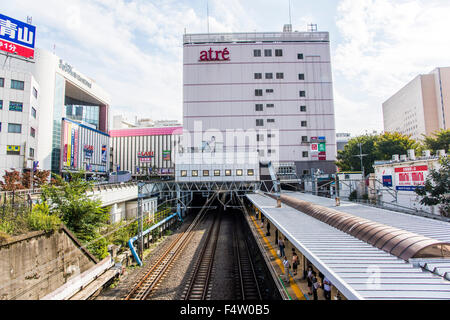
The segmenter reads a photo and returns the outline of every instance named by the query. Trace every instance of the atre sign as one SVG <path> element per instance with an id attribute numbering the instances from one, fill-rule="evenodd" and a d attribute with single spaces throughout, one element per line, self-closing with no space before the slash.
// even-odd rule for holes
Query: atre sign
<path id="1" fill-rule="evenodd" d="M 34 58 L 35 39 L 36 31 L 36 27 L 31 25 L 11 18 L 4 15 L 0 14 L 0 50 L 27 58 Z"/>
<path id="2" fill-rule="evenodd" d="M 200 52 L 200 57 L 199 61 L 226 61 L 230 60 L 230 56 L 229 58 L 230 53 L 228 49 L 226 47 L 222 50 L 213 50 L 211 47 L 209 50 Z"/>

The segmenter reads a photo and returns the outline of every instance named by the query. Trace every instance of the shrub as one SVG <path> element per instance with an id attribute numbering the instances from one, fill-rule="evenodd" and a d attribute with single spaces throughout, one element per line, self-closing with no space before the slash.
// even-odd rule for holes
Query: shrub
<path id="1" fill-rule="evenodd" d="M 41 203 L 43 204 L 38 204 L 34 206 L 31 213 L 27 217 L 27 221 L 29 229 L 38 231 L 40 230 L 48 232 L 58 230 L 61 224 L 60 218 L 54 215 L 50 214 L 50 210 L 46 202 Z"/>
<path id="2" fill-rule="evenodd" d="M 350 193 L 349 197 L 349 201 L 353 201 L 357 199 L 357 192 L 358 191 L 354 190 Z"/>

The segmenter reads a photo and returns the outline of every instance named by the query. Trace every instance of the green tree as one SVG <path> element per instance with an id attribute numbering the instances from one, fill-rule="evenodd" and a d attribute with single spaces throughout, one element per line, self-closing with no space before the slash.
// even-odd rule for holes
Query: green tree
<path id="1" fill-rule="evenodd" d="M 420 202 L 422 205 L 431 206 L 439 205 L 440 209 L 440 214 L 449 218 L 450 214 L 450 161 L 448 157 L 444 158 L 441 158 L 440 161 L 441 166 L 438 170 L 432 169 L 425 183 L 424 187 L 417 188 L 415 191 L 423 199 Z"/>
<path id="2" fill-rule="evenodd" d="M 423 146 L 423 150 L 430 150 L 434 152 L 437 150 L 445 150 L 447 154 L 448 153 L 450 148 L 450 129 L 446 130 L 441 130 L 434 133 L 430 136 L 424 136 Z"/>
<path id="3" fill-rule="evenodd" d="M 394 132 L 396 133 L 386 133 L 378 135 L 363 135 L 350 139 L 344 150 L 338 151 L 338 153 L 336 165 L 343 171 L 361 171 L 361 161 L 359 157 L 357 157 L 360 153 L 360 143 L 362 154 L 367 155 L 363 157 L 364 174 L 374 173 L 373 163 L 377 160 L 390 160 L 394 154 L 406 154 L 409 149 L 417 150 L 418 146 L 419 146 L 417 142 L 406 135 Z"/>
<path id="4" fill-rule="evenodd" d="M 378 135 L 364 135 L 350 139 L 347 145 L 345 145 L 344 150 L 338 151 L 337 161 L 336 164 L 340 169 L 342 171 L 362 171 L 360 158 L 355 156 L 360 155 L 360 148 L 359 144 L 361 143 L 362 154 L 367 154 L 367 156 L 363 157 L 363 164 L 366 174 L 374 172 L 372 165 L 375 160 L 379 160 L 378 157 L 376 147 L 376 143 L 378 139 Z"/>
<path id="5" fill-rule="evenodd" d="M 88 192 L 92 189 L 94 183 L 84 180 L 84 172 L 72 174 L 70 182 L 64 181 L 59 175 L 54 175 L 55 184 L 45 185 L 42 188 L 42 199 L 50 204 L 50 209 L 53 213 L 58 215 L 66 226 L 85 244 L 89 243 L 88 247 L 100 260 L 107 255 L 106 242 L 101 239 L 101 231 L 105 226 L 110 218 L 107 209 L 101 207 L 101 201 L 88 196 Z"/>
<path id="6" fill-rule="evenodd" d="M 387 132 L 378 137 L 376 144 L 377 156 L 380 158 L 377 160 L 387 160 L 391 159 L 394 154 L 402 155 L 403 154 L 407 154 L 407 150 L 412 149 L 417 151 L 419 144 L 414 140 L 410 138 L 410 136 L 395 132 L 391 133 Z"/>

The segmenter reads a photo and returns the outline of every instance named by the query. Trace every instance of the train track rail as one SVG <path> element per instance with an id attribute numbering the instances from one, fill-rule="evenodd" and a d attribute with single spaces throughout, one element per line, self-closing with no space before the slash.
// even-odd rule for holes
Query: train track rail
<path id="1" fill-rule="evenodd" d="M 179 255 L 187 245 L 194 234 L 195 228 L 202 222 L 205 217 L 206 209 L 217 195 L 217 194 L 208 200 L 203 208 L 185 232 L 181 233 L 177 237 L 161 255 L 159 255 L 155 262 L 150 266 L 142 277 L 135 284 L 132 289 L 123 300 L 144 300 L 148 298 L 151 293 L 155 290 L 158 284 L 169 270 Z"/>
<path id="2" fill-rule="evenodd" d="M 236 286 L 237 290 L 236 295 L 237 300 L 262 300 L 261 292 L 255 270 L 255 266 L 249 248 L 247 241 L 242 229 L 242 220 L 235 213 L 235 228 L 233 228 L 233 244 L 236 263 L 235 272 L 237 284 Z"/>
<path id="3" fill-rule="evenodd" d="M 210 282 L 213 268 L 216 249 L 219 236 L 222 212 L 216 212 L 214 216 L 214 220 L 208 234 L 199 256 L 197 260 L 191 277 L 184 294 L 184 300 L 205 300 L 209 298 L 211 289 L 210 287 L 211 281 Z"/>

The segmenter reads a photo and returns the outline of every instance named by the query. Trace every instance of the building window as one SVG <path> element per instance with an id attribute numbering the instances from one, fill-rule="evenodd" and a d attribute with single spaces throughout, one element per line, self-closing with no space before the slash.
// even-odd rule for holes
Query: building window
<path id="1" fill-rule="evenodd" d="M 306 92 L 304 91 L 300 91 L 299 93 L 300 97 L 305 97 L 306 96 Z"/>
<path id="2" fill-rule="evenodd" d="M 209 170 L 203 170 L 203 175 L 204 177 L 208 177 L 209 175 Z"/>
<path id="3" fill-rule="evenodd" d="M 308 158 L 308 151 L 303 151 L 302 154 L 303 158 Z"/>
<path id="4" fill-rule="evenodd" d="M 255 111 L 263 111 L 263 104 L 256 104 L 255 107 Z"/>
<path id="5" fill-rule="evenodd" d="M 34 138 L 35 136 L 35 132 L 36 132 L 34 128 L 30 127 L 30 136 Z"/>
<path id="6" fill-rule="evenodd" d="M 309 170 L 303 170 L 303 175 L 309 175 L 310 174 Z"/>
<path id="7" fill-rule="evenodd" d="M 275 149 L 268 149 L 268 155 L 271 154 L 272 154 L 276 153 Z"/>
<path id="8" fill-rule="evenodd" d="M 264 140 L 264 135 L 262 134 L 257 134 L 257 142 L 263 142 Z"/>
<path id="9" fill-rule="evenodd" d="M 275 123 L 275 119 L 267 119 L 267 123 Z"/>
<path id="10" fill-rule="evenodd" d="M 265 49 L 264 51 L 264 55 L 267 57 L 271 57 L 272 55 L 272 50 L 270 49 Z"/>
<path id="11" fill-rule="evenodd" d="M 30 158 L 34 158 L 34 149 L 32 148 L 30 148 L 29 152 L 29 156 Z"/>
<path id="12" fill-rule="evenodd" d="M 4 109 L 3 108 L 3 100 L 0 100 L 0 110 Z"/>
<path id="13" fill-rule="evenodd" d="M 272 89 L 266 89 L 266 93 L 272 93 L 275 91 Z"/>
<path id="14" fill-rule="evenodd" d="M 275 134 L 268 134 L 267 137 L 270 138 L 275 138 Z"/>
<path id="15" fill-rule="evenodd" d="M 303 54 L 301 53 L 298 54 L 298 59 L 301 60 L 305 59 L 304 58 Z"/>
<path id="16" fill-rule="evenodd" d="M 261 57 L 261 50 L 259 49 L 254 49 L 254 57 Z"/>
<path id="17" fill-rule="evenodd" d="M 303 143 L 308 142 L 308 137 L 306 136 L 302 136 L 302 141 Z"/>
<path id="18" fill-rule="evenodd" d="M 33 95 L 37 100 L 38 97 L 38 93 L 37 89 L 33 87 Z"/>
<path id="19" fill-rule="evenodd" d="M 23 104 L 20 102 L 18 102 L 10 101 L 9 110 L 12 111 L 22 112 L 23 110 Z"/>
<path id="20" fill-rule="evenodd" d="M 4 87 L 4 78 L 0 78 L 0 87 Z"/>
<path id="21" fill-rule="evenodd" d="M 266 104 L 266 108 L 274 108 L 274 104 Z"/>
<path id="22" fill-rule="evenodd" d="M 284 73 L 276 73 L 276 78 L 279 79 L 284 79 Z"/>
<path id="23" fill-rule="evenodd" d="M 31 115 L 34 117 L 32 118 L 36 118 L 36 110 L 33 106 L 31 109 Z"/>
<path id="24" fill-rule="evenodd" d="M 256 126 L 264 126 L 264 120 L 262 119 L 256 119 Z"/>
<path id="25" fill-rule="evenodd" d="M 307 127 L 307 121 L 301 121 L 301 127 Z"/>
<path id="26" fill-rule="evenodd" d="M 21 133 L 22 131 L 22 125 L 20 124 L 9 123 L 8 126 L 8 132 L 11 133 Z"/>
<path id="27" fill-rule="evenodd" d="M 302 112 L 306 112 L 306 106 L 300 106 L 300 111 Z"/>
<path id="28" fill-rule="evenodd" d="M 299 80 L 305 80 L 305 75 L 303 74 L 299 74 L 298 77 Z"/>
<path id="29" fill-rule="evenodd" d="M 227 169 L 226 171 L 225 169 L 225 176 L 231 176 L 231 170 Z"/>
<path id="30" fill-rule="evenodd" d="M 220 170 L 214 170 L 214 176 L 220 176 Z"/>
<path id="31" fill-rule="evenodd" d="M 20 146 L 14 145 L 7 145 L 7 155 L 20 155 Z"/>
<path id="32" fill-rule="evenodd" d="M 265 79 L 273 79 L 273 73 L 265 73 Z"/>
<path id="33" fill-rule="evenodd" d="M 243 170 L 241 169 L 237 169 L 236 172 L 236 176 L 243 176 Z"/>
<path id="34" fill-rule="evenodd" d="M 275 56 L 281 56 L 279 57 L 283 56 L 283 52 L 282 49 L 275 49 Z"/>
<path id="35" fill-rule="evenodd" d="M 254 79 L 262 79 L 262 73 L 254 73 Z"/>
<path id="36" fill-rule="evenodd" d="M 247 171 L 247 175 L 250 176 L 254 176 L 254 169 L 248 169 Z"/>
<path id="37" fill-rule="evenodd" d="M 181 177 L 187 177 L 187 170 L 181 170 Z"/>
<path id="38" fill-rule="evenodd" d="M 261 89 L 255 89 L 255 96 L 262 96 L 263 94 L 263 90 Z"/>
<path id="39" fill-rule="evenodd" d="M 192 177 L 198 177 L 198 170 L 192 170 Z"/>
<path id="40" fill-rule="evenodd" d="M 24 83 L 23 81 L 15 80 L 11 80 L 11 89 L 24 90 Z"/>

